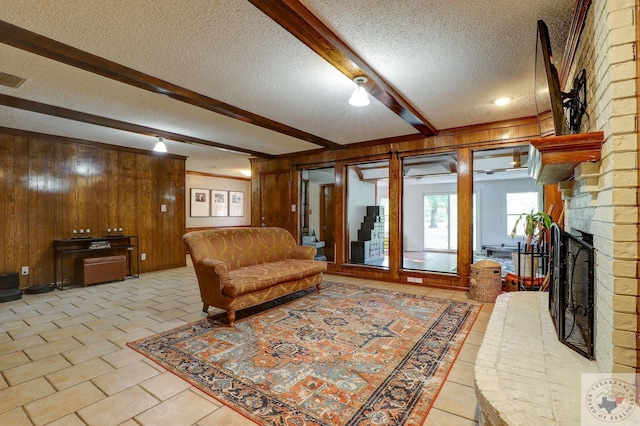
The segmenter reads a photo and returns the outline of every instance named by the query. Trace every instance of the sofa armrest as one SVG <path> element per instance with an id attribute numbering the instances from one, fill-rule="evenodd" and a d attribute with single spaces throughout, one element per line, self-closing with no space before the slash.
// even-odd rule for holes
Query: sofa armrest
<path id="1" fill-rule="evenodd" d="M 294 259 L 313 260 L 315 255 L 317 251 L 315 247 L 305 246 L 294 246 L 291 250 L 291 258 Z"/>
<path id="2" fill-rule="evenodd" d="M 224 281 L 228 281 L 229 277 L 229 266 L 226 262 L 214 259 L 207 258 L 209 259 L 203 259 L 202 264 L 203 267 L 211 270 L 217 275 L 221 277 Z"/>
<path id="3" fill-rule="evenodd" d="M 194 268 L 196 273 L 201 290 L 207 293 L 217 295 L 222 294 L 222 290 L 225 284 L 229 283 L 229 265 L 225 262 L 208 258 L 194 264 Z"/>

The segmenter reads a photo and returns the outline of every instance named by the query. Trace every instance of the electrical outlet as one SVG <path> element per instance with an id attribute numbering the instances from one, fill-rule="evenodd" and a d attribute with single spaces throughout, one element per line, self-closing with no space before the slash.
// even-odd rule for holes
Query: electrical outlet
<path id="1" fill-rule="evenodd" d="M 29 273 L 29 267 L 27 266 L 23 266 L 22 269 L 22 275 L 28 275 Z"/>
<path id="2" fill-rule="evenodd" d="M 161 212 L 167 212 L 167 208 L 166 204 L 161 204 Z"/>
<path id="3" fill-rule="evenodd" d="M 146 253 L 142 253 L 141 256 L 141 260 L 146 260 Z"/>
<path id="4" fill-rule="evenodd" d="M 421 283 L 423 282 L 422 278 L 416 277 L 407 277 L 407 282 L 417 283 Z"/>

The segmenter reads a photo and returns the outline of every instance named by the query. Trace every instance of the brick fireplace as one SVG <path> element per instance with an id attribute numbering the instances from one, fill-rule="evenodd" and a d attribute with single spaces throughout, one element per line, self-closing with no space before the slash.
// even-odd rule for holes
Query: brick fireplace
<path id="1" fill-rule="evenodd" d="M 475 373 L 476 391 L 481 411 L 480 425 L 526 424 L 579 424 L 582 401 L 580 391 L 581 376 L 586 373 L 640 373 L 640 247 L 639 177 L 638 156 L 640 149 L 638 130 L 638 78 L 640 74 L 640 62 L 636 58 L 640 42 L 640 29 L 636 28 L 640 13 L 640 0 L 578 0 L 578 7 L 589 9 L 567 81 L 572 82 L 576 73 L 584 68 L 587 74 L 588 119 L 582 132 L 604 131 L 600 163 L 583 163 L 575 169 L 573 179 L 559 184 L 564 200 L 564 231 L 574 235 L 584 232 L 593 235 L 594 283 L 594 336 L 595 362 L 583 357 L 559 342 L 548 309 L 548 293 L 530 292 L 509 293 L 498 298 L 476 361 Z M 523 348 L 527 348 L 528 357 L 522 358 Z"/>
<path id="2" fill-rule="evenodd" d="M 610 1 L 596 0 L 591 4 L 568 82 L 573 80 L 573 74 L 583 68 L 587 70 L 589 128 L 584 131 L 603 130 L 604 140 L 600 164 L 584 164 L 575 170 L 573 188 L 565 194 L 565 231 L 575 234 L 580 230 L 592 234 L 595 251 L 595 357 L 600 372 L 635 373 L 639 370 L 638 328 L 639 324 L 638 248 L 639 244 L 638 173 L 637 89 L 638 67 L 635 60 L 636 32 L 634 15 L 638 13 L 637 3 L 632 0 Z"/>

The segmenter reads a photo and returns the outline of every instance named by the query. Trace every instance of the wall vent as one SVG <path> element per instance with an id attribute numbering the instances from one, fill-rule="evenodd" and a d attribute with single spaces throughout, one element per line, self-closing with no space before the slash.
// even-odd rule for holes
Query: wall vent
<path id="1" fill-rule="evenodd" d="M 0 85 L 1 85 L 13 88 L 18 88 L 27 80 L 24 78 L 2 72 L 0 72 Z"/>

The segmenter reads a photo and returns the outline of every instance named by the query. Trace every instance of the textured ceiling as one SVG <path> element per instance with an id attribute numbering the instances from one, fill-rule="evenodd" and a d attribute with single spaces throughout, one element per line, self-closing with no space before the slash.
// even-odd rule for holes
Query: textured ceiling
<path id="1" fill-rule="evenodd" d="M 0 0 L 0 20 L 318 137 L 341 145 L 417 133 L 415 129 L 377 101 L 362 109 L 349 106 L 347 102 L 355 84 L 247 0 L 179 1 L 106 0 L 102 1 L 71 0 L 48 2 L 45 8 L 41 0 Z M 533 74 L 537 19 L 543 19 L 549 25 L 555 58 L 561 58 L 576 1 L 572 0 L 480 0 L 405 0 L 401 2 L 374 0 L 302 0 L 303 4 L 365 61 L 438 130 L 519 117 L 534 115 Z M 315 144 L 225 116 L 0 43 L 0 71 L 28 79 L 18 90 L 0 86 L 0 94 L 35 101 L 244 149 L 274 155 L 322 148 Z M 12 108 L 0 106 L 0 126 L 16 128 L 148 149 L 153 148 L 155 138 Z M 236 155 L 210 148 L 169 141 L 169 152 L 188 156 L 187 169 L 235 175 L 239 169 L 248 168 L 248 155 Z M 500 96 L 511 96 L 514 102 L 502 109 L 491 103 Z"/>

